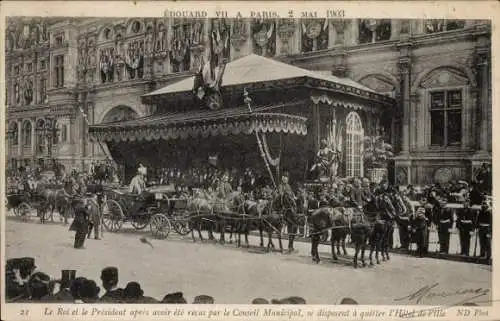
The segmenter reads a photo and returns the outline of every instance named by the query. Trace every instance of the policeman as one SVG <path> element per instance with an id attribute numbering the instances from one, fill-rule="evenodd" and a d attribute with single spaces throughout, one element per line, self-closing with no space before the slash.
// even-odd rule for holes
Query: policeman
<path id="1" fill-rule="evenodd" d="M 449 249 L 450 235 L 453 223 L 453 214 L 452 209 L 446 208 L 442 208 L 439 215 L 438 230 L 438 236 L 439 240 L 440 248 L 439 252 L 447 254 L 449 253 Z"/>
<path id="2" fill-rule="evenodd" d="M 492 226 L 492 210 L 488 200 L 485 200 L 482 205 L 481 211 L 479 213 L 477 221 L 478 228 L 478 232 L 480 247 L 480 257 L 489 260 L 491 259 L 491 248 Z"/>
<path id="3" fill-rule="evenodd" d="M 458 217 L 457 218 L 457 227 L 459 231 L 461 255 L 469 256 L 470 250 L 470 244 L 471 236 L 475 228 L 474 225 L 474 218 L 475 214 L 472 208 L 470 208 L 470 204 L 467 200 L 464 204 L 464 208 L 457 212 Z"/>

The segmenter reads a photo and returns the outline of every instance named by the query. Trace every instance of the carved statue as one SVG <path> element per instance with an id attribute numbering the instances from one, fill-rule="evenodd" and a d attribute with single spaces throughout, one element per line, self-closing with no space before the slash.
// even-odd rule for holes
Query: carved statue
<path id="1" fill-rule="evenodd" d="M 328 143 L 326 139 L 321 140 L 321 148 L 318 152 L 316 156 L 317 160 L 315 164 L 312 166 L 311 171 L 319 172 L 319 177 L 325 177 L 329 179 L 336 177 L 338 169 L 340 158 L 340 153 L 338 149 L 334 149 L 328 146 Z"/>
<path id="2" fill-rule="evenodd" d="M 165 26 L 162 24 L 159 25 L 158 37 L 157 35 L 155 50 L 158 51 L 165 51 L 166 47 L 166 33 Z"/>
<path id="3" fill-rule="evenodd" d="M 202 40 L 203 24 L 199 21 L 195 21 L 195 22 L 192 26 L 192 36 L 191 34 L 192 43 L 196 45 L 201 44 Z"/>
<path id="4" fill-rule="evenodd" d="M 31 104 L 33 100 L 33 82 L 32 80 L 28 80 L 25 82 L 24 95 L 25 103 L 27 104 Z"/>
<path id="5" fill-rule="evenodd" d="M 17 104 L 21 103 L 20 102 L 20 88 L 18 83 L 16 82 L 14 86 L 15 98 L 16 105 Z"/>

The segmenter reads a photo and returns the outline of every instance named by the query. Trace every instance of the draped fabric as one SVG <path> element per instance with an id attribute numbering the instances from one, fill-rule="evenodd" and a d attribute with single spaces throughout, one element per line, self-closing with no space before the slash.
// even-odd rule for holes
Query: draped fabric
<path id="1" fill-rule="evenodd" d="M 307 132 L 306 118 L 280 113 L 254 113 L 242 112 L 238 109 L 224 111 L 215 116 L 210 114 L 204 115 L 198 112 L 198 117 L 190 114 L 158 115 L 126 122 L 91 126 L 89 130 L 91 139 L 101 141 L 142 141 L 181 139 L 200 137 L 219 136 L 260 133 L 284 133 L 301 135 L 305 136 Z"/>

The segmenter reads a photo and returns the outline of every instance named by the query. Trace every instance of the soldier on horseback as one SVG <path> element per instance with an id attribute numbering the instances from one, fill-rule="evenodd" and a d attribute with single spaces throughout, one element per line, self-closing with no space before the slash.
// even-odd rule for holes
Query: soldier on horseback
<path id="1" fill-rule="evenodd" d="M 298 225 L 295 218 L 297 210 L 296 206 L 296 202 L 297 198 L 294 193 L 289 183 L 289 177 L 288 172 L 284 172 L 282 176 L 280 185 L 278 187 L 278 198 L 280 202 L 281 208 L 285 217 L 287 221 L 288 238 L 289 238 L 288 248 L 290 253 L 295 252 L 294 245 L 294 240 L 298 230 Z"/>

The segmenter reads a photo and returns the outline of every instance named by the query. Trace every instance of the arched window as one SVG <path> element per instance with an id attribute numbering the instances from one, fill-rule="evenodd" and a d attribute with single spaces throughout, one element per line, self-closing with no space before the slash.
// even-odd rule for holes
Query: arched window
<path id="1" fill-rule="evenodd" d="M 23 126 L 23 142 L 24 146 L 31 146 L 32 142 L 31 138 L 32 132 L 32 127 L 31 122 L 27 121 L 26 121 Z"/>
<path id="2" fill-rule="evenodd" d="M 363 164 L 362 155 L 363 139 L 364 133 L 362 124 L 361 120 L 359 116 L 356 112 L 352 112 L 348 114 L 346 121 L 346 176 L 351 177 L 361 177 L 363 174 Z"/>

